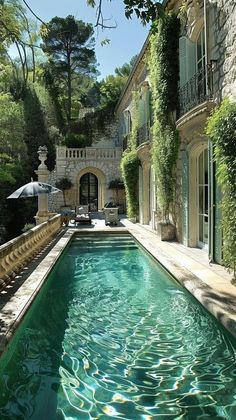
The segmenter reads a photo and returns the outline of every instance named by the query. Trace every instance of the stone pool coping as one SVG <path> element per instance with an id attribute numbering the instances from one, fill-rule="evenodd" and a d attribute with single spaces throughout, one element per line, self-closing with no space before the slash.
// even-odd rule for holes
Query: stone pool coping
<path id="1" fill-rule="evenodd" d="M 230 282 L 227 275 L 225 279 L 213 272 L 209 268 L 199 269 L 198 263 L 190 258 L 190 262 L 188 268 L 184 267 L 183 261 L 179 261 L 181 257 L 175 249 L 173 245 L 159 241 L 155 233 L 147 231 L 141 227 L 124 220 L 122 223 L 123 227 L 111 227 L 95 226 L 95 229 L 86 228 L 78 229 L 68 229 L 55 245 L 45 258 L 40 262 L 35 270 L 29 275 L 21 286 L 0 311 L 0 354 L 5 350 L 16 329 L 42 286 L 51 270 L 74 234 L 96 233 L 131 233 L 136 240 L 181 284 L 236 338 L 236 289 Z M 199 278 L 205 274 L 207 282 Z M 198 273 L 202 275 L 195 275 L 194 270 Z"/>
<path id="2" fill-rule="evenodd" d="M 63 236 L 58 241 L 52 249 L 31 273 L 15 293 L 11 296 L 9 300 L 1 310 L 0 315 L 0 354 L 4 351 L 25 314 L 44 283 L 49 273 L 50 272 L 74 233 L 73 231 L 67 230 Z"/>

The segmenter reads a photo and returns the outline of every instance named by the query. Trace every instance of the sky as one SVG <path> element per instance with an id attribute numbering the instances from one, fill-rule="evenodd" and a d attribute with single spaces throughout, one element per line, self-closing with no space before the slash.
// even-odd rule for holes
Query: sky
<path id="1" fill-rule="evenodd" d="M 107 25 L 118 25 L 115 29 L 95 29 L 95 33 L 96 47 L 95 46 L 97 60 L 99 64 L 98 69 L 100 73 L 99 80 L 110 74 L 114 74 L 115 67 L 120 67 L 125 63 L 129 62 L 132 57 L 140 52 L 148 33 L 148 26 L 144 27 L 134 16 L 132 19 L 127 20 L 124 14 L 124 5 L 122 0 L 103 0 L 104 6 L 103 12 L 104 18 L 111 19 L 107 21 Z M 95 24 L 96 20 L 96 10 L 88 6 L 85 0 L 27 0 L 27 2 L 36 15 L 40 17 L 43 21 L 49 21 L 53 16 L 65 17 L 70 14 L 76 17 L 76 19 L 82 20 L 87 23 Z M 106 38 L 110 39 L 110 43 L 105 45 L 100 44 Z M 29 11 L 28 15 L 35 19 Z"/>

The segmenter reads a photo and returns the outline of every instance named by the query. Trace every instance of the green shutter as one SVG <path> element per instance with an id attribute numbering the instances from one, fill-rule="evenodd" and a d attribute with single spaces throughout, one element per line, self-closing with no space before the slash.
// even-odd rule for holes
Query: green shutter
<path id="1" fill-rule="evenodd" d="M 189 196 L 189 170 L 188 155 L 187 151 L 182 151 L 182 204 L 182 241 L 185 246 L 188 246 L 189 228 Z"/>
<path id="2" fill-rule="evenodd" d="M 184 86 L 186 84 L 187 80 L 187 41 L 186 37 L 180 37 L 179 40 L 179 83 L 180 87 Z"/>
<path id="3" fill-rule="evenodd" d="M 139 125 L 140 127 L 144 125 L 146 122 L 146 108 L 145 110 L 146 103 L 145 98 L 142 97 L 139 101 Z"/>
<path id="4" fill-rule="evenodd" d="M 179 61 L 180 83 L 180 87 L 184 86 L 196 73 L 196 44 L 189 40 L 189 39 L 185 37 L 181 37 L 179 40 Z"/>
<path id="5" fill-rule="evenodd" d="M 150 121 L 150 90 L 148 89 L 147 88 L 145 100 L 146 114 L 146 123 Z"/>
<path id="6" fill-rule="evenodd" d="M 196 44 L 191 41 L 188 39 L 186 40 L 187 46 L 187 81 L 191 79 L 196 73 Z"/>

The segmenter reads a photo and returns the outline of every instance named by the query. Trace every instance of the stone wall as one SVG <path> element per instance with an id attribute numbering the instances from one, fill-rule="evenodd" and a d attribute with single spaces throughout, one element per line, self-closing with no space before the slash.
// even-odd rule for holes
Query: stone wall
<path id="1" fill-rule="evenodd" d="M 121 149 L 119 149 L 118 126 L 117 121 L 108 124 L 103 132 L 96 131 L 94 134 L 94 141 L 91 148 L 81 149 L 71 149 L 61 148 L 59 153 L 57 153 L 57 157 L 55 169 L 49 174 L 49 183 L 55 185 L 57 180 L 66 177 L 72 181 L 73 186 L 70 190 L 65 191 L 66 205 L 69 205 L 73 208 L 79 205 L 78 199 L 79 191 L 79 178 L 81 173 L 91 172 L 98 176 L 100 200 L 100 207 L 114 198 L 114 191 L 108 189 L 110 181 L 121 178 L 120 164 L 121 156 Z M 59 212 L 61 207 L 65 205 L 62 193 L 49 195 L 49 207 L 50 211 Z M 67 149 L 70 153 L 66 153 Z"/>
<path id="2" fill-rule="evenodd" d="M 236 2 L 232 0 L 209 0 L 208 16 L 209 38 L 209 61 L 214 59 L 213 70 L 213 75 L 214 91 L 216 94 L 217 103 L 226 96 L 236 101 Z"/>

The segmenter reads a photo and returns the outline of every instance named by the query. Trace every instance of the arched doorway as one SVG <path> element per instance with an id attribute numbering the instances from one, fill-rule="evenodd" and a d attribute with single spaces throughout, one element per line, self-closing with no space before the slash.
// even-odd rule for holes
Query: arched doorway
<path id="1" fill-rule="evenodd" d="M 97 211 L 98 209 L 98 180 L 97 176 L 90 172 L 88 172 L 83 175 L 80 179 L 80 204 L 89 205 L 89 210 L 92 211 Z"/>

